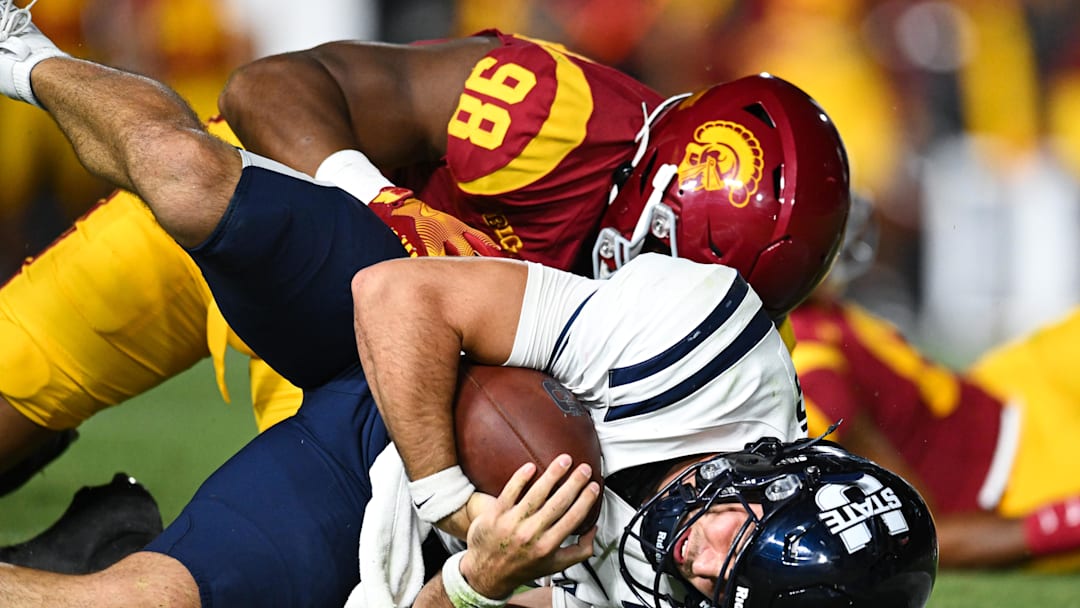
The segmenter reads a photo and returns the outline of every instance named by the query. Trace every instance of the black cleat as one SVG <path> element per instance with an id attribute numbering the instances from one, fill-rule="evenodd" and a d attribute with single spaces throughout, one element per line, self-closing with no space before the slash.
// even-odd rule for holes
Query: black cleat
<path id="1" fill-rule="evenodd" d="M 98 571 L 141 549 L 162 531 L 162 519 L 156 502 L 146 489 L 133 478 L 123 473 L 117 473 L 108 485 L 81 488 L 76 494 L 71 504 L 56 523 L 39 535 L 24 543 L 0 548 L 0 562 L 54 572 L 73 574 L 85 574 Z"/>

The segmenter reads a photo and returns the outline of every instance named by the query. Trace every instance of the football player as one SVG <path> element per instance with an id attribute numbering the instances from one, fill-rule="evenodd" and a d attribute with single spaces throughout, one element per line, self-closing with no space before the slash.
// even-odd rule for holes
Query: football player
<path id="1" fill-rule="evenodd" d="M 917 485 L 930 503 L 938 522 L 942 564 L 951 567 L 1000 567 L 1035 561 L 1041 568 L 1080 568 L 1080 459 L 1075 458 L 1073 441 L 1080 436 L 1080 410 L 1075 406 L 1080 389 L 1067 362 L 1075 360 L 1080 339 L 1080 311 L 987 354 L 964 373 L 957 373 L 915 349 L 894 327 L 841 296 L 846 285 L 872 265 L 878 233 L 870 202 L 856 195 L 840 256 L 825 284 L 790 315 L 799 345 L 793 355 L 807 402 L 811 433 L 819 433 L 839 419 L 845 420 L 836 432 L 837 442 L 898 472 Z"/>
<path id="2" fill-rule="evenodd" d="M 353 172 L 368 162 L 351 149 L 359 147 L 398 182 L 416 189 L 427 203 L 460 218 L 499 245 L 504 254 L 590 275 L 605 276 L 641 251 L 657 249 L 694 260 L 729 264 L 741 271 L 764 297 L 769 314 L 779 319 L 822 277 L 837 246 L 848 204 L 846 157 L 839 135 L 822 110 L 797 88 L 777 78 L 756 76 L 667 100 L 627 76 L 548 43 L 490 32 L 462 40 L 411 46 L 337 43 L 259 61 L 238 72 L 221 98 L 224 111 L 246 145 L 368 199 L 351 185 Z M 0 470 L 56 433 L 76 426 L 96 412 L 142 392 L 211 355 L 224 393 L 223 356 L 229 344 L 251 353 L 224 322 L 200 275 L 133 196 L 121 192 L 95 210 L 0 292 Z M 300 392 L 254 358 L 251 381 L 258 428 L 265 429 L 296 411 Z M 447 231 L 416 203 L 392 211 L 404 230 L 442 240 Z M 471 255 L 478 232 L 449 251 Z M 228 126 L 215 120 L 211 130 L 229 139 Z M 455 223 L 449 231 L 461 239 L 471 231 Z M 90 282 L 82 277 L 113 277 Z"/>
<path id="3" fill-rule="evenodd" d="M 584 278 L 533 263 L 481 258 L 442 263 L 428 259 L 378 265 L 409 256 L 399 237 L 369 207 L 343 191 L 208 135 L 180 97 L 154 81 L 65 56 L 30 24 L 29 13 L 2 1 L 0 93 L 48 108 L 89 170 L 141 195 L 165 230 L 185 248 L 206 278 L 217 303 L 240 337 L 306 394 L 300 411 L 257 437 L 208 480 L 178 519 L 150 546 L 100 573 L 75 578 L 18 568 L 0 568 L 0 595 L 9 606 L 107 604 L 114 606 L 339 606 L 357 580 L 357 531 L 372 493 L 369 467 L 400 432 L 411 473 L 445 464 L 448 428 L 433 429 L 433 452 L 416 461 L 416 423 L 445 416 L 461 348 L 479 360 L 547 367 L 596 406 L 594 417 L 615 466 L 635 469 L 627 487 L 675 476 L 671 484 L 638 511 L 605 497 L 604 508 L 626 527 L 641 518 L 639 542 L 627 531 L 618 546 L 601 547 L 602 579 L 585 566 L 577 583 L 593 590 L 578 600 L 575 586 L 536 592 L 547 605 L 625 605 L 624 583 L 657 603 L 741 606 L 830 604 L 923 606 L 937 571 L 933 524 L 916 492 L 879 468 L 823 444 L 782 442 L 802 436 L 799 387 L 785 346 L 759 297 L 732 268 L 656 255 L 641 255 L 607 282 Z M 599 534 L 591 531 L 561 549 L 549 540 L 577 527 L 598 496 L 586 466 L 578 466 L 559 491 L 546 495 L 572 463 L 558 457 L 519 503 L 522 485 L 535 471 L 527 464 L 497 498 L 471 493 L 451 467 L 414 481 L 434 493 L 420 514 L 451 528 L 463 513 L 474 546 L 450 559 L 417 600 L 416 605 L 497 606 L 508 600 L 484 597 L 587 559 Z M 372 169 L 362 181 L 378 200 L 398 200 L 407 195 Z M 639 470 L 649 444 L 675 460 Z M 738 453 L 713 458 L 713 453 L 763 433 L 767 438 Z M 406 403 L 421 384 L 433 389 L 411 408 Z M 371 391 L 378 392 L 391 427 L 385 426 Z M 625 579 L 614 574 L 615 557 L 629 568 Z M 400 303 L 417 308 L 417 314 L 394 314 Z M 357 345 L 374 382 L 365 379 Z M 394 367 L 420 358 L 422 368 Z M 691 422 L 674 430 L 661 422 Z M 767 566 L 788 574 L 773 578 Z M 848 568 L 822 569 L 830 561 Z"/>

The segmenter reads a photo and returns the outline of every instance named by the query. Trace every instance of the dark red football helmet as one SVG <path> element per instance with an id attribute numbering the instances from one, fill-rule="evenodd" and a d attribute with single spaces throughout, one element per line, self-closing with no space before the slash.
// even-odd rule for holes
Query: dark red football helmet
<path id="1" fill-rule="evenodd" d="M 649 240 L 675 256 L 705 263 L 721 263 L 737 269 L 757 291 L 773 319 L 781 317 L 802 301 L 825 276 L 837 254 L 850 204 L 849 171 L 845 148 L 834 125 L 819 105 L 802 90 L 781 79 L 763 73 L 714 86 L 691 95 L 672 98 L 655 110 L 642 130 L 637 153 L 611 191 L 611 203 L 601 221 L 601 231 L 593 250 L 593 271 L 598 279 L 609 275 L 645 249 Z"/>

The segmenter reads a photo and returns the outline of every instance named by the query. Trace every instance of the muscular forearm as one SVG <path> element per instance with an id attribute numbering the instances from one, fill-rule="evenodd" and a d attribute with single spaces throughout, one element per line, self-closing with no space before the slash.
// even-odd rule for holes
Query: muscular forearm
<path id="1" fill-rule="evenodd" d="M 352 282 L 357 345 L 364 371 L 378 406 L 410 479 L 417 482 L 456 464 L 452 401 L 456 390 L 458 364 L 462 350 L 477 362 L 498 364 L 506 360 L 513 344 L 528 267 L 514 261 L 479 258 L 420 258 L 388 261 L 360 271 Z M 450 509 L 459 508 L 460 493 L 456 490 L 430 502 L 432 522 Z M 439 525 L 452 534 L 463 536 L 468 522 Z M 425 492 L 413 498 L 423 501 L 434 494 Z"/>
<path id="2" fill-rule="evenodd" d="M 451 401 L 455 389 L 461 341 L 460 336 L 448 326 L 439 310 L 439 299 L 423 285 L 415 285 L 415 293 L 402 293 L 399 282 L 386 274 L 363 271 L 353 281 L 354 311 L 358 349 L 365 374 L 385 423 L 404 463 L 409 478 L 414 481 L 431 475 L 456 464 Z M 408 266 L 396 265 L 402 274 L 408 270 Z"/>

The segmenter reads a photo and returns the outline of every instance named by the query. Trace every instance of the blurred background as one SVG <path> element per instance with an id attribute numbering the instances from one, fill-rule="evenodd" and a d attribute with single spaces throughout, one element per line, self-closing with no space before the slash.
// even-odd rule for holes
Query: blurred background
<path id="1" fill-rule="evenodd" d="M 766 70 L 798 84 L 816 98 L 836 121 L 849 149 L 855 189 L 873 201 L 883 225 L 880 254 L 873 271 L 852 286 L 851 296 L 899 326 L 916 343 L 955 366 L 962 366 L 983 350 L 1059 316 L 1080 294 L 1080 1 L 1059 0 L 430 0 L 309 0 L 301 4 L 276 0 L 45 0 L 34 6 L 35 21 L 67 50 L 162 79 L 180 91 L 204 117 L 216 113 L 216 95 L 233 67 L 258 56 L 307 47 L 327 40 L 351 38 L 401 42 L 466 34 L 490 27 L 561 42 L 572 49 L 627 71 L 667 95 Z M 109 188 L 86 175 L 44 112 L 4 99 L 0 105 L 5 187 L 0 188 L 0 279 L 14 273 L 24 258 L 42 249 Z"/>

